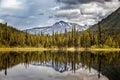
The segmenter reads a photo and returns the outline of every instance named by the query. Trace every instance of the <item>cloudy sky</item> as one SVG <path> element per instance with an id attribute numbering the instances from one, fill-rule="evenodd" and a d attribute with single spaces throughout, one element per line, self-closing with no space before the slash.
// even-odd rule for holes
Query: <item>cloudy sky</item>
<path id="1" fill-rule="evenodd" d="M 118 0 L 0 0 L 0 22 L 5 23 L 3 22 L 7 22 L 8 24 L 13 26 L 18 29 L 22 30 L 31 28 L 36 27 L 41 27 L 49 25 L 51 25 L 57 21 L 63 20 L 64 21 L 70 22 L 77 23 L 81 25 L 92 25 L 96 23 L 97 21 L 102 19 L 108 15 L 112 12 L 115 11 L 119 6 L 120 8 L 120 1 Z"/>

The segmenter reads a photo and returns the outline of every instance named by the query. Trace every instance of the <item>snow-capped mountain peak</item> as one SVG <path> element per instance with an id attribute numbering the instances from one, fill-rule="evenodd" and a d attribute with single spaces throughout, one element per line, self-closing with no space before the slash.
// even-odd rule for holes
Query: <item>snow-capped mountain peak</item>
<path id="1" fill-rule="evenodd" d="M 63 21 L 58 21 L 60 22 L 56 22 L 53 26 L 69 26 L 69 24 L 68 23 Z"/>
<path id="2" fill-rule="evenodd" d="M 50 34 L 50 36 L 53 32 L 53 30 L 56 34 L 56 32 L 59 33 L 64 33 L 65 32 L 65 28 L 68 32 L 72 31 L 73 26 L 74 27 L 77 29 L 75 30 L 82 31 L 86 29 L 86 27 L 78 25 L 79 24 L 73 23 L 62 21 L 58 21 L 60 22 L 57 22 L 51 26 L 44 27 L 40 27 L 29 29 L 27 29 L 27 33 L 28 32 L 32 34 L 36 34 L 34 33 L 38 34 L 42 33 L 41 32 L 45 34 Z M 26 30 L 25 29 L 25 31 L 26 31 Z"/>

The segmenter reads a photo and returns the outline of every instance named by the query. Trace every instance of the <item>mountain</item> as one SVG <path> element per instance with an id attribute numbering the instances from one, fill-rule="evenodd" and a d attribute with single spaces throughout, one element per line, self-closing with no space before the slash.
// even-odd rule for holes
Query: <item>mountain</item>
<path id="1" fill-rule="evenodd" d="M 37 34 L 42 32 L 42 33 L 47 34 L 51 34 L 54 32 L 52 31 L 60 33 L 64 33 L 65 29 L 69 32 L 71 31 L 73 26 L 75 26 L 78 31 L 83 31 L 89 28 L 86 26 L 81 26 L 75 23 L 66 22 L 62 21 L 58 21 L 60 22 L 57 22 L 51 26 L 43 27 L 38 27 L 30 29 L 24 30 L 32 34 L 36 34 L 35 33 Z M 118 8 L 118 9 L 108 16 L 104 18 L 104 19 L 100 21 L 100 23 L 105 32 L 109 34 L 115 34 L 120 33 L 120 8 Z M 97 32 L 98 28 L 97 25 L 99 24 L 97 24 L 93 25 L 92 27 L 90 27 L 93 31 Z"/>
<path id="2" fill-rule="evenodd" d="M 117 10 L 108 16 L 100 22 L 101 25 L 104 30 L 105 31 L 110 34 L 115 34 L 120 33 L 120 8 L 117 9 Z M 90 28 L 94 31 L 98 30 L 97 29 L 97 24 L 96 24 L 92 27 Z"/>
<path id="3" fill-rule="evenodd" d="M 79 25 L 75 23 L 71 23 L 62 21 L 58 21 L 60 22 L 57 22 L 51 26 L 43 27 L 38 27 L 30 29 L 24 30 L 32 34 L 36 34 L 34 33 L 38 34 L 42 32 L 42 33 L 47 34 L 51 34 L 54 32 L 52 31 L 59 33 L 64 33 L 65 29 L 69 32 L 73 30 L 72 29 L 75 25 L 76 29 L 76 30 L 81 31 L 88 29 L 86 28 L 88 27 L 84 27 Z"/>

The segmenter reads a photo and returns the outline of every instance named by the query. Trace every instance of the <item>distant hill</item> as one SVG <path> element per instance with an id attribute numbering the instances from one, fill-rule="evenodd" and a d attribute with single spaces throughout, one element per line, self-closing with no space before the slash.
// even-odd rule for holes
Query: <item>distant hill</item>
<path id="1" fill-rule="evenodd" d="M 22 31 L 16 29 L 11 26 L 8 26 L 7 23 L 3 24 L 4 23 L 0 23 L 0 47 L 4 47 L 15 46 L 21 46 L 25 45 L 25 41 L 26 37 L 25 39 L 26 33 Z"/>
<path id="2" fill-rule="evenodd" d="M 104 19 L 100 22 L 101 25 L 104 31 L 106 31 L 106 33 L 111 34 L 115 34 L 120 33 L 120 8 L 117 9 L 117 10 Z M 96 24 L 92 27 L 90 28 L 94 31 L 97 31 L 97 24 Z"/>
<path id="3" fill-rule="evenodd" d="M 0 23 L 0 32 L 4 32 L 8 31 L 9 33 L 9 31 L 14 32 L 19 32 L 17 33 L 22 32 L 24 32 L 19 30 L 18 30 L 12 27 L 13 26 L 8 26 L 7 23 Z"/>

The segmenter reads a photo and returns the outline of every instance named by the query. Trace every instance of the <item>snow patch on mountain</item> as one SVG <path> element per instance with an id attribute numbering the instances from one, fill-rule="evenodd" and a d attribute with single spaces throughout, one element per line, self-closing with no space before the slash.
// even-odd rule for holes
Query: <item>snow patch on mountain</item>
<path id="1" fill-rule="evenodd" d="M 74 28 L 75 26 L 76 30 L 81 31 L 83 31 L 87 29 L 89 27 L 85 26 L 81 26 L 75 23 L 71 23 L 62 21 L 58 21 L 60 22 L 57 22 L 51 26 L 43 27 L 38 27 L 30 29 L 24 30 L 28 32 L 28 33 L 35 34 L 39 34 L 43 33 L 46 34 L 50 34 L 50 36 L 53 32 L 56 33 L 64 33 L 66 28 L 67 32 L 73 31 L 72 30 L 73 26 Z"/>

